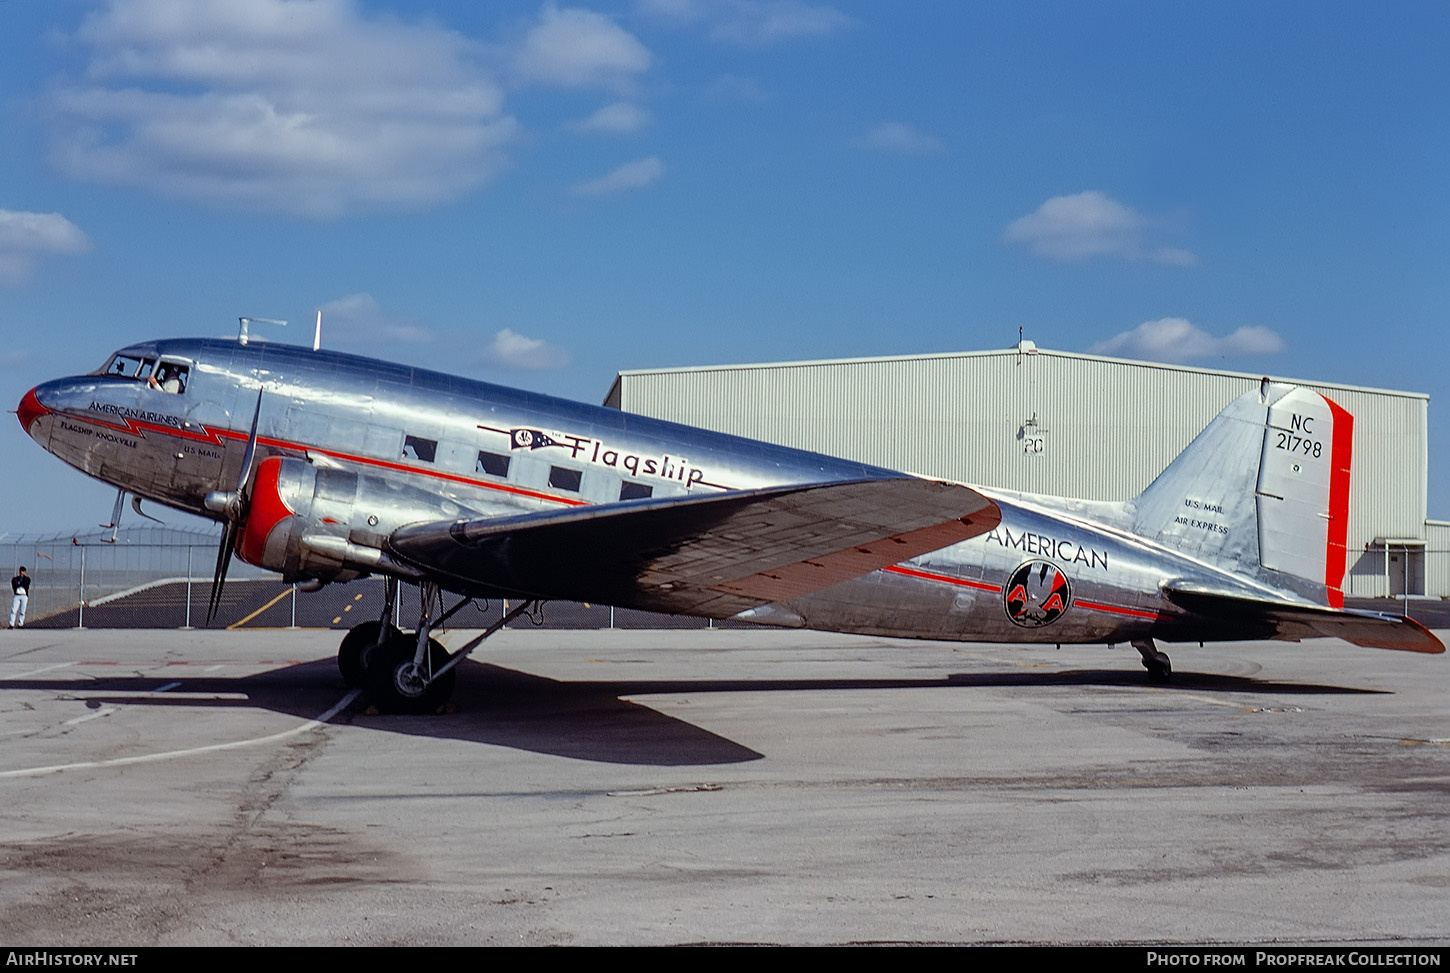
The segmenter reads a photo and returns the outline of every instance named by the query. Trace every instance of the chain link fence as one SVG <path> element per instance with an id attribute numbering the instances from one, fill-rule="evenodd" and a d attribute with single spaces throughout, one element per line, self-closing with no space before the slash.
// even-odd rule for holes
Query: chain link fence
<path id="1" fill-rule="evenodd" d="M 205 530 L 149 525 L 63 534 L 0 534 L 0 559 L 12 577 L 23 565 L 32 579 L 26 621 L 28 628 L 164 628 L 201 627 L 205 622 L 221 529 Z M 384 602 L 382 578 L 369 578 L 343 585 L 330 585 L 317 592 L 301 592 L 274 575 L 232 558 L 226 586 L 213 627 L 296 627 L 345 629 L 378 615 Z M 547 602 L 541 612 L 512 622 L 510 628 L 540 626 L 558 629 L 695 629 L 749 625 L 572 602 Z M 418 605 L 416 589 L 405 585 L 398 601 L 397 619 L 405 628 L 412 625 Z M 487 611 L 463 610 L 451 627 L 488 624 L 500 607 L 496 600 Z M 9 614 L 9 592 L 3 608 Z"/>
<path id="2" fill-rule="evenodd" d="M 9 578 L 23 565 L 31 578 L 26 624 L 33 624 L 61 614 L 78 614 L 83 622 L 84 609 L 162 584 L 181 583 L 194 590 L 200 614 L 204 614 L 220 538 L 220 530 L 197 530 L 165 526 L 138 526 L 116 530 L 102 529 L 66 534 L 28 534 L 0 533 L 0 562 L 9 568 Z M 241 579 L 261 578 L 269 575 L 234 559 L 228 577 Z"/>

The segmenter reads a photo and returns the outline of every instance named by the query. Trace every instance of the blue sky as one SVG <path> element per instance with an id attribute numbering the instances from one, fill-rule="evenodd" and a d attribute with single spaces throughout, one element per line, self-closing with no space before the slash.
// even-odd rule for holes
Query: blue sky
<path id="1" fill-rule="evenodd" d="M 816 3 L 793 0 L 641 0 L 611 4 L 334 0 L 0 0 L 0 395 L 13 404 L 36 381 L 95 368 L 113 348 L 147 337 L 233 334 L 239 314 L 292 320 L 276 339 L 304 342 L 321 307 L 326 345 L 596 402 L 620 368 L 973 350 L 1011 345 L 1020 326 L 1038 345 L 1431 394 L 1431 517 L 1450 517 L 1450 487 L 1442 486 L 1450 423 L 1443 411 L 1450 248 L 1450 4 L 1435 2 L 1212 2 Z M 107 518 L 112 495 L 28 442 L 13 421 L 1 425 L 0 530 L 68 530 Z"/>

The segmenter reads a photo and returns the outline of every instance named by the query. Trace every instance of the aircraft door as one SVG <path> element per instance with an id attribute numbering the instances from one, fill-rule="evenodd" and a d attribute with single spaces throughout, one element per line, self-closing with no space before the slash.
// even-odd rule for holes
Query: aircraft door
<path id="1" fill-rule="evenodd" d="M 155 409 L 180 421 L 171 457 L 169 492 L 179 500 L 194 500 L 221 485 L 226 450 L 207 420 L 206 411 L 216 407 L 209 404 L 208 382 L 189 361 L 162 357 L 156 368 L 152 379 L 143 390 L 143 396 Z"/>

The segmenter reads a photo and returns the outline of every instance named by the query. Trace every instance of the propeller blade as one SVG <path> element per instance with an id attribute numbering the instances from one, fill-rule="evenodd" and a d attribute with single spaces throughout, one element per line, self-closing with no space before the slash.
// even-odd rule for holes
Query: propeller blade
<path id="1" fill-rule="evenodd" d="M 260 413 L 262 403 L 263 389 L 259 386 L 257 399 L 248 439 L 244 453 L 241 469 L 236 489 L 237 494 L 241 495 L 248 481 L 255 455 Z"/>
<path id="2" fill-rule="evenodd" d="M 211 623 L 219 607 L 227 573 L 239 531 L 247 516 L 247 500 L 245 491 L 251 472 L 255 457 L 263 390 L 260 386 L 235 492 L 230 495 L 218 493 L 208 495 L 208 506 L 211 507 L 211 498 L 215 495 L 219 502 L 226 501 L 223 507 L 225 518 L 211 592 L 207 616 L 207 625 Z"/>
<path id="3" fill-rule="evenodd" d="M 219 607 L 227 573 L 239 525 L 234 521 L 229 520 L 224 523 L 211 592 L 206 622 L 209 626 Z"/>

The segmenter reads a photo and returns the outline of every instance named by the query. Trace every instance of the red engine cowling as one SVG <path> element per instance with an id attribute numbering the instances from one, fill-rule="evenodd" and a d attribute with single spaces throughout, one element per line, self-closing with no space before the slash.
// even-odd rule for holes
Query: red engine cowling
<path id="1" fill-rule="evenodd" d="M 284 522 L 296 515 L 297 511 L 282 494 L 280 480 L 284 459 L 270 456 L 259 464 L 250 485 L 250 496 L 246 519 L 237 538 L 236 553 L 243 561 L 260 567 L 281 570 L 288 527 Z M 274 533 L 278 533 L 280 542 L 269 551 L 269 543 Z M 296 491 L 289 491 L 295 503 Z"/>

